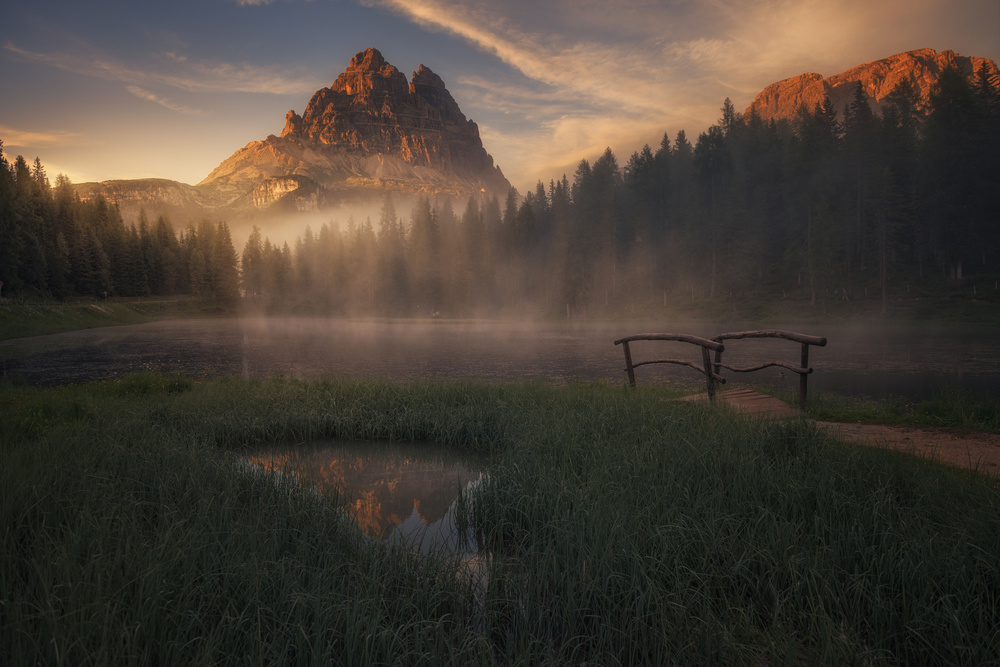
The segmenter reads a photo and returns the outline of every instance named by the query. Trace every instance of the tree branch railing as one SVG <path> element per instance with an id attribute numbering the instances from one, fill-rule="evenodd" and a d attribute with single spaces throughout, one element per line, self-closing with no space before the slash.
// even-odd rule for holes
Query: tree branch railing
<path id="1" fill-rule="evenodd" d="M 714 336 L 711 340 L 720 343 L 725 340 L 733 340 L 751 338 L 779 338 L 801 343 L 800 366 L 795 366 L 780 361 L 768 362 L 750 367 L 734 367 L 721 363 L 721 357 L 723 349 L 716 350 L 713 367 L 714 374 L 718 374 L 722 368 L 735 372 L 752 372 L 770 367 L 782 367 L 800 375 L 799 400 L 800 410 L 805 408 L 807 396 L 807 376 L 813 372 L 808 363 L 809 351 L 809 346 L 813 345 L 823 347 L 827 344 L 827 338 L 779 330 L 756 330 L 754 331 L 731 332 Z"/>
<path id="2" fill-rule="evenodd" d="M 725 384 L 726 380 L 720 374 L 721 369 L 737 372 L 752 372 L 771 367 L 781 367 L 798 374 L 800 378 L 799 407 L 804 410 L 807 396 L 807 378 L 814 370 L 808 366 L 809 346 L 813 345 L 822 347 L 827 344 L 827 338 L 780 330 L 757 330 L 719 334 L 710 339 L 684 334 L 639 334 L 615 340 L 614 344 L 623 346 L 629 385 L 634 388 L 636 384 L 634 369 L 649 364 L 667 363 L 687 366 L 701 372 L 706 378 L 709 399 L 714 401 L 717 384 Z M 801 344 L 800 366 L 780 361 L 770 361 L 750 367 L 736 367 L 722 363 L 721 359 L 725 346 L 723 341 L 747 338 L 781 338 Z M 701 348 L 702 364 L 680 359 L 662 359 L 633 362 L 629 343 L 636 341 L 677 341 L 697 345 Z M 710 356 L 710 352 L 714 352 L 714 361 Z"/>
<path id="3" fill-rule="evenodd" d="M 724 348 L 722 343 L 692 335 L 668 333 L 664 334 L 639 334 L 622 338 L 614 341 L 614 345 L 622 345 L 626 364 L 625 370 L 628 376 L 630 386 L 634 388 L 636 384 L 634 369 L 644 365 L 665 363 L 681 365 L 695 369 L 704 375 L 706 379 L 709 398 L 714 401 L 716 383 L 725 384 L 726 380 L 713 368 L 713 363 L 710 352 L 715 352 L 717 363 Z M 630 343 L 636 341 L 677 341 L 696 345 L 701 348 L 702 362 L 701 366 L 689 360 L 675 359 L 663 359 L 643 361 L 634 364 L 631 354 Z"/>

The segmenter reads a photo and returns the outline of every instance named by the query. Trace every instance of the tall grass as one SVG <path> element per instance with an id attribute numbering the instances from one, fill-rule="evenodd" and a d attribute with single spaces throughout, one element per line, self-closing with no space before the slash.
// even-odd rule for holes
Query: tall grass
<path id="1" fill-rule="evenodd" d="M 604 385 L 571 386 L 221 380 L 199 383 L 180 377 L 144 375 L 92 386 L 43 389 L 0 387 L 0 663 L 13 664 L 421 664 L 654 663 L 984 664 L 1000 660 L 1000 491 L 995 480 L 899 454 L 841 444 L 803 422 L 755 422 L 699 405 L 663 401 L 655 388 L 631 392 Z M 461 573 L 462 563 L 442 556 L 418 556 L 369 541 L 329 503 L 284 479 L 238 472 L 233 453 L 252 443 L 322 438 L 441 441 L 491 452 L 491 470 L 462 511 L 490 548 L 482 584 Z"/>
<path id="2" fill-rule="evenodd" d="M 916 427 L 971 429 L 1000 434 L 1000 398 L 977 395 L 956 391 L 941 391 L 929 398 L 916 400 L 895 396 L 877 399 L 831 395 L 820 393 L 810 394 L 806 410 L 809 417 L 823 421 L 854 422 Z M 796 398 L 792 392 L 767 391 L 792 403 Z"/>

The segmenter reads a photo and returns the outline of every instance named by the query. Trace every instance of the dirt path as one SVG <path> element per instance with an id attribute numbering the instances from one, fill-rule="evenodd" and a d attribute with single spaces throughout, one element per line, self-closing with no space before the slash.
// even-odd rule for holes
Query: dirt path
<path id="1" fill-rule="evenodd" d="M 949 465 L 974 469 L 995 476 L 1000 475 L 1000 435 L 975 431 L 959 431 L 954 429 L 898 427 L 849 423 L 817 422 L 819 426 L 843 439 L 861 444 L 891 449 L 925 457 Z"/>
<path id="2" fill-rule="evenodd" d="M 976 469 L 991 475 L 1000 476 L 1000 434 L 940 428 L 899 427 L 851 423 L 817 422 L 820 427 L 845 440 L 865 445 L 892 449 L 928 458 L 952 466 Z M 775 398 L 747 389 L 729 389 L 717 393 L 716 401 L 731 408 L 754 416 L 768 418 L 781 418 L 796 417 L 802 413 L 797 408 Z M 685 401 L 707 401 L 707 394 L 701 393 L 678 399 Z"/>

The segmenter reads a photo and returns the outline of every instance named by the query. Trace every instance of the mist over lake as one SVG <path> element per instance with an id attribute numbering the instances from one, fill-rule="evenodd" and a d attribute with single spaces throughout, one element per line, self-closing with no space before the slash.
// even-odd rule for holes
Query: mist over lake
<path id="1" fill-rule="evenodd" d="M 708 337 L 729 331 L 764 327 L 701 322 L 627 323 L 542 323 L 478 321 L 360 321 L 332 318 L 289 317 L 179 320 L 94 329 L 0 342 L 0 355 L 5 373 L 33 384 L 70 384 L 109 379 L 136 372 L 167 371 L 203 378 L 221 376 L 266 377 L 278 376 L 309 380 L 328 378 L 378 378 L 404 381 L 417 380 L 537 381 L 548 384 L 566 384 L 576 381 L 625 382 L 623 351 L 612 340 L 631 334 L 651 331 L 695 334 Z M 767 326 L 827 337 L 828 346 L 810 350 L 810 389 L 847 395 L 925 397 L 944 390 L 1000 395 L 1000 330 L 985 326 L 950 327 L 886 325 L 787 324 Z M 728 341 L 724 360 L 742 365 L 769 360 L 798 361 L 798 344 L 775 340 Z M 636 372 L 639 384 L 662 384 L 695 391 L 703 386 L 699 374 L 681 366 L 646 366 Z M 682 343 L 632 343 L 635 360 L 671 357 L 697 359 L 697 349 Z M 797 376 L 772 368 L 750 374 L 723 373 L 730 383 L 797 387 Z"/>

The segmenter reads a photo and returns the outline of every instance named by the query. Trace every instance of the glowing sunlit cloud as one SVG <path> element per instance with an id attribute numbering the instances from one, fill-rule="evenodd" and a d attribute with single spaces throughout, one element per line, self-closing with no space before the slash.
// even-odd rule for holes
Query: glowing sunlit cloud
<path id="1" fill-rule="evenodd" d="M 496 13 L 494 6 L 426 0 L 365 0 L 369 4 L 383 7 L 400 14 L 429 29 L 445 31 L 463 38 L 485 52 L 490 53 L 529 78 L 581 96 L 585 102 L 651 108 L 655 105 L 644 92 L 636 90 L 629 73 L 643 67 L 651 54 L 642 46 L 622 47 L 564 38 L 555 33 L 532 34 L 515 27 L 509 19 Z"/>
<path id="2" fill-rule="evenodd" d="M 493 126 L 479 121 L 482 140 L 512 183 L 521 188 L 539 179 L 546 181 L 566 173 L 571 176 L 581 159 L 593 160 L 611 146 L 623 165 L 631 152 L 648 143 L 656 150 L 664 133 L 688 127 L 696 133 L 706 126 L 704 118 L 715 118 L 722 101 L 716 83 L 699 80 L 694 86 L 687 83 L 689 69 L 711 50 L 725 51 L 724 40 L 714 43 L 704 40 L 694 45 L 699 49 L 682 50 L 662 38 L 672 26 L 655 4 L 636 7 L 615 25 L 618 15 L 603 3 L 583 1 L 552 10 L 558 15 L 574 17 L 573 34 L 560 34 L 559 28 L 536 21 L 537 15 L 525 4 L 521 23 L 515 22 L 511 5 L 459 4 L 445 0 L 380 0 L 378 4 L 431 29 L 458 35 L 482 51 L 493 54 L 529 80 L 527 84 L 463 75 L 458 86 L 473 89 L 477 107 L 501 114 L 511 123 L 493 117 Z M 709 96 L 696 90 L 713 88 Z M 634 20 L 637 11 L 643 14 L 643 21 Z M 619 39 L 626 32 L 631 38 Z M 531 24 L 532 32 L 522 28 Z"/>
<path id="3" fill-rule="evenodd" d="M 38 53 L 25 50 L 8 41 L 4 49 L 28 60 L 44 63 L 67 72 L 136 85 L 165 85 L 191 92 L 232 92 L 278 94 L 312 93 L 318 88 L 315 80 L 295 77 L 275 68 L 254 66 L 245 64 L 191 62 L 189 58 L 173 53 L 164 54 L 164 59 L 181 66 L 186 70 L 178 74 L 132 68 L 105 57 L 95 56 L 90 57 L 63 53 Z"/>
<path id="4" fill-rule="evenodd" d="M 136 85 L 131 84 L 126 86 L 129 93 L 139 98 L 159 105 L 176 112 L 187 114 L 199 115 L 203 111 L 181 105 L 159 96 L 152 92 L 144 89 Z"/>
<path id="5" fill-rule="evenodd" d="M 694 3 L 683 0 L 637 0 L 609 3 L 604 0 L 554 0 L 541 5 L 532 0 L 508 0 L 502 3 L 470 0 L 358 0 L 364 4 L 385 9 L 427 29 L 457 36 L 481 51 L 495 57 L 537 85 L 522 86 L 465 75 L 458 83 L 474 89 L 477 108 L 498 113 L 511 120 L 509 130 L 499 118 L 492 127 L 479 124 L 484 141 L 512 181 L 553 164 L 572 164 L 579 156 L 594 158 L 610 144 L 624 163 L 628 152 L 684 128 L 690 140 L 719 119 L 723 98 L 730 97 L 739 112 L 768 84 L 812 70 L 830 76 L 859 63 L 934 44 L 894 42 L 934 32 L 930 26 L 946 23 L 950 6 L 937 0 L 887 0 L 874 6 L 867 0 L 846 0 L 841 4 L 815 0 L 710 0 Z M 885 25 L 908 26 L 903 39 L 886 33 Z M 516 127 L 517 115 L 531 127 Z"/>
<path id="6" fill-rule="evenodd" d="M 579 100 L 569 100 L 559 89 L 547 88 L 540 90 L 476 76 L 463 76 L 457 82 L 456 90 L 470 89 L 466 95 L 470 98 L 474 98 L 478 107 L 514 117 L 519 121 L 539 122 L 552 116 L 579 112 L 582 106 Z"/>
<path id="7" fill-rule="evenodd" d="M 5 125 L 0 125 L 0 137 L 3 141 L 5 150 L 10 147 L 24 147 L 59 146 L 79 143 L 82 139 L 80 135 L 76 133 L 63 131 L 47 131 L 43 132 L 19 130 Z"/>

